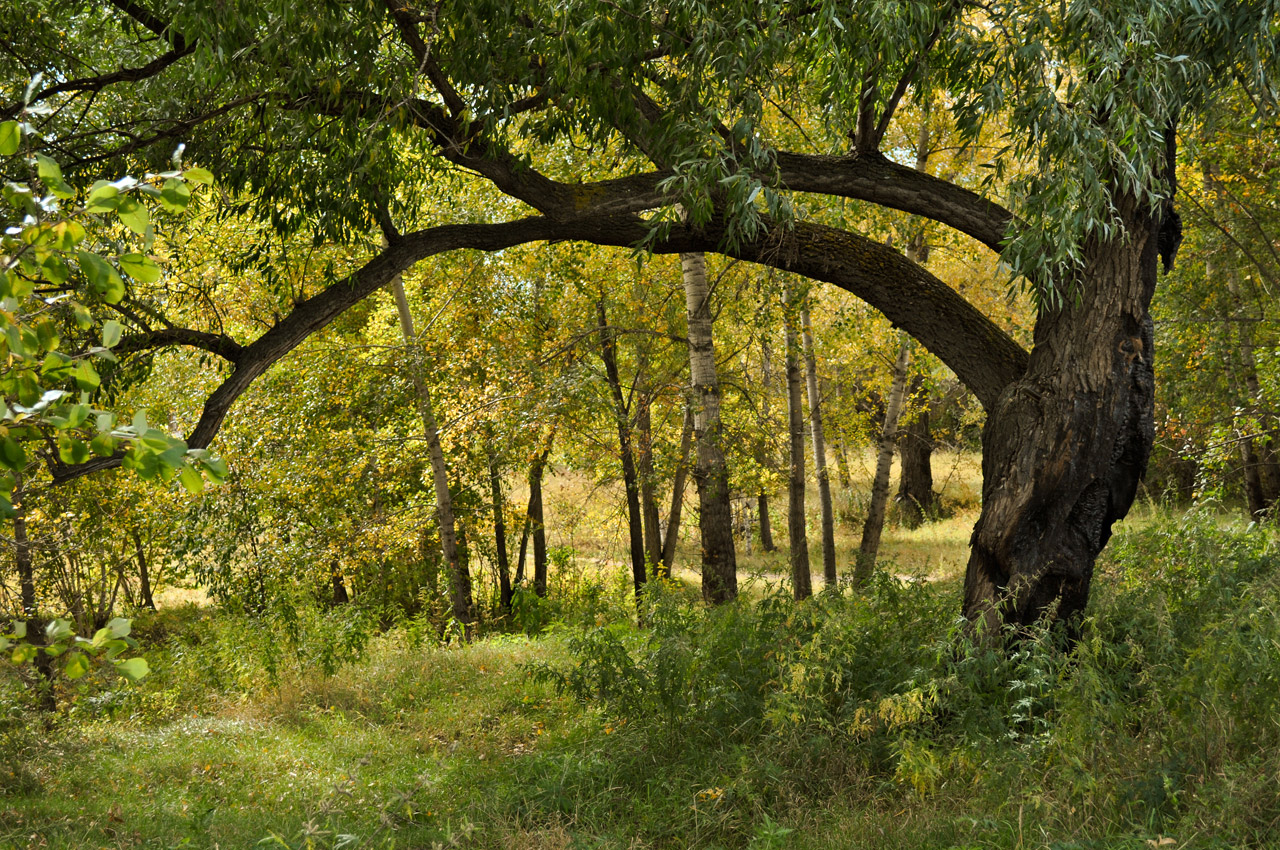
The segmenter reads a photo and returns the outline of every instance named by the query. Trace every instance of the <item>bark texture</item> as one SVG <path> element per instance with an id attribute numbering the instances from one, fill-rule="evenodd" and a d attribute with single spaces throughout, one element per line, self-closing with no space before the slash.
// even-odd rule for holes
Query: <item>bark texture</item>
<path id="1" fill-rule="evenodd" d="M 436 516 L 444 559 L 449 572 L 451 605 L 453 618 L 468 627 L 474 620 L 471 577 L 458 542 L 457 527 L 448 480 L 448 471 L 441 446 L 429 388 L 425 379 L 423 359 L 401 278 L 397 275 L 391 282 L 390 287 L 395 300 L 404 341 L 410 357 L 410 366 L 432 470 L 433 488 L 435 492 Z"/>
<path id="2" fill-rule="evenodd" d="M 788 510 L 789 556 L 794 599 L 801 600 L 813 595 L 806 525 L 806 486 L 803 403 L 804 383 L 803 369 L 793 307 L 789 295 L 784 294 L 786 321 L 786 372 L 788 405 L 789 463 L 789 503 Z"/>
<path id="3" fill-rule="evenodd" d="M 732 514 L 727 469 L 722 444 L 721 403 L 712 332 L 711 296 L 706 273 L 704 256 L 700 253 L 683 253 L 681 257 L 688 323 L 691 381 L 695 402 L 695 427 L 696 461 L 694 476 L 699 495 L 702 556 L 702 589 L 704 601 L 715 603 L 729 601 L 737 596 L 736 555 L 733 537 Z"/>
<path id="4" fill-rule="evenodd" d="M 837 580 L 836 556 L 834 534 L 834 513 L 823 425 L 821 398 L 818 385 L 815 351 L 809 310 L 807 303 L 800 309 L 811 436 L 821 513 L 822 554 L 824 579 L 827 587 L 834 587 Z"/>
<path id="5" fill-rule="evenodd" d="M 645 546 L 644 533 L 640 503 L 640 485 L 633 454 L 630 418 L 623 392 L 617 361 L 615 332 L 608 325 L 605 305 L 602 298 L 596 301 L 596 310 L 601 349 L 601 358 L 605 368 L 619 443 L 619 451 L 623 476 L 628 517 L 629 543 L 634 592 L 639 596 L 646 581 Z"/>
<path id="6" fill-rule="evenodd" d="M 678 461 L 673 477 L 672 494 L 665 535 L 663 540 L 661 568 L 659 574 L 663 577 L 670 577 L 679 536 L 683 504 L 689 468 L 689 456 L 692 449 L 695 417 L 691 406 L 686 404 Z"/>
<path id="7" fill-rule="evenodd" d="M 983 437 L 983 509 L 973 534 L 965 585 L 964 613 L 971 621 L 984 623 L 989 634 L 1002 625 L 1026 627 L 1056 607 L 1056 616 L 1071 621 L 1086 605 L 1096 557 L 1109 539 L 1113 522 L 1127 514 L 1145 469 L 1154 436 L 1153 411 L 1152 324 L 1148 310 L 1157 279 L 1159 218 L 1149 207 L 1127 196 L 1116 199 L 1128 234 L 1109 241 L 1094 240 L 1085 246 L 1086 266 L 1059 309 L 1043 310 L 1036 324 L 1035 343 L 1027 374 L 1008 388 L 988 416 Z"/>
<path id="8" fill-rule="evenodd" d="M 855 568 L 854 580 L 856 585 L 865 585 L 873 572 L 883 529 L 889 489 L 889 480 L 894 448 L 896 443 L 898 422 L 903 404 L 910 351 L 910 339 L 903 334 L 894 366 L 890 393 L 887 402 L 868 514 L 865 521 Z"/>
<path id="9" fill-rule="evenodd" d="M 904 525 L 915 529 L 936 511 L 931 465 L 931 457 L 934 447 L 930 418 L 931 412 L 930 405 L 925 403 L 899 432 L 898 447 L 901 465 L 899 488 L 896 497 Z M 910 396 L 920 394 L 922 382 L 917 375 Z"/>

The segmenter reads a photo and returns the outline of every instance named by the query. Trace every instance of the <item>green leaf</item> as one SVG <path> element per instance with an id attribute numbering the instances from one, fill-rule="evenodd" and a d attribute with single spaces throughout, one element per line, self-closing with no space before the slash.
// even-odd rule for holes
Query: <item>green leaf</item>
<path id="1" fill-rule="evenodd" d="M 97 255 L 86 251 L 80 251 L 77 255 L 80 266 L 93 290 L 99 294 L 106 302 L 112 304 L 117 303 L 124 297 L 126 290 L 122 279 L 116 269 L 105 260 Z"/>
<path id="2" fill-rule="evenodd" d="M 135 198 L 126 196 L 120 199 L 117 209 L 117 213 L 121 221 L 136 234 L 142 236 L 146 234 L 150 221 L 149 210 Z"/>
<path id="3" fill-rule="evenodd" d="M 14 121 L 7 121 L 0 124 L 0 156 L 11 156 L 17 153 L 20 145 L 21 134 L 18 122 Z"/>
<path id="4" fill-rule="evenodd" d="M 149 672 L 149 666 L 146 660 L 142 658 L 132 658 L 127 660 L 116 662 L 116 670 L 123 676 L 131 681 L 136 682 L 145 677 Z"/>
<path id="5" fill-rule="evenodd" d="M 183 487 L 189 492 L 193 494 L 198 494 L 202 492 L 204 488 L 204 482 L 203 478 L 197 470 L 188 465 L 181 468 L 179 475 L 179 480 Z"/>
<path id="6" fill-rule="evenodd" d="M 73 634 L 73 628 L 71 622 L 64 618 L 55 618 L 48 623 L 45 629 L 46 643 L 51 644 L 59 642 L 68 638 Z"/>
<path id="7" fill-rule="evenodd" d="M 165 211 L 174 214 L 179 214 L 185 211 L 191 196 L 191 189 L 182 180 L 171 178 L 165 181 L 161 190 L 160 201 L 161 205 Z"/>
<path id="8" fill-rule="evenodd" d="M 89 662 L 85 655 L 80 652 L 74 652 L 69 654 L 64 668 L 64 672 L 67 678 L 74 680 L 80 678 L 89 672 L 90 667 Z"/>
<path id="9" fill-rule="evenodd" d="M 106 348 L 112 348 L 119 343 L 122 336 L 122 327 L 118 321 L 114 320 L 109 320 L 103 324 L 102 333 L 102 345 Z"/>
<path id="10" fill-rule="evenodd" d="M 100 378 L 93 366 L 88 360 L 81 360 L 77 364 L 73 373 L 73 377 L 79 389 L 90 392 L 97 390 L 100 385 Z"/>
<path id="11" fill-rule="evenodd" d="M 116 440 L 108 433 L 99 433 L 90 443 L 90 448 L 94 453 L 100 457 L 108 457 L 115 453 L 116 445 Z"/>
<path id="12" fill-rule="evenodd" d="M 144 283 L 153 283 L 160 279 L 161 275 L 160 267 L 151 259 L 140 253 L 129 253 L 119 256 L 119 263 L 122 270 L 135 280 Z"/>
<path id="13" fill-rule="evenodd" d="M 132 622 L 129 618 L 117 617 L 110 620 L 105 627 L 114 638 L 122 638 L 126 637 L 130 634 L 132 626 Z"/>
<path id="14" fill-rule="evenodd" d="M 120 204 L 120 195 L 118 187 L 104 180 L 99 180 L 93 184 L 86 201 L 85 211 L 89 213 L 99 213 L 117 209 Z"/>
<path id="15" fill-rule="evenodd" d="M 12 662 L 19 665 L 27 663 L 36 657 L 38 651 L 36 646 L 28 644 L 20 644 L 15 648 L 11 658 Z"/>
<path id="16" fill-rule="evenodd" d="M 214 181 L 214 177 L 212 173 L 206 169 L 199 167 L 192 167 L 184 172 L 184 178 L 189 181 L 200 183 L 206 185 L 212 185 Z"/>
<path id="17" fill-rule="evenodd" d="M 77 465 L 88 460 L 90 454 L 90 450 L 83 440 L 64 434 L 60 434 L 57 439 L 57 448 L 59 456 L 63 463 Z"/>
<path id="18" fill-rule="evenodd" d="M 12 628 L 12 634 L 16 639 L 21 640 L 25 639 L 27 635 L 27 622 L 19 620 L 15 620 L 11 622 Z"/>
<path id="19" fill-rule="evenodd" d="M 74 197 L 74 192 L 65 182 L 60 167 L 56 161 L 43 154 L 36 154 L 37 172 L 41 180 L 52 194 L 60 198 L 67 199 Z"/>

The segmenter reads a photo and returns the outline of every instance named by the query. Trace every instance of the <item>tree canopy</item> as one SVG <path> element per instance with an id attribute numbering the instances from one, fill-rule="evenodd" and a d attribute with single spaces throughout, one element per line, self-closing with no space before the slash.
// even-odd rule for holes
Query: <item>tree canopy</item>
<path id="1" fill-rule="evenodd" d="M 274 362 L 400 273 L 427 258 L 459 249 L 497 251 L 524 243 L 574 241 L 661 254 L 706 251 L 789 271 L 844 288 L 876 308 L 949 366 L 987 409 L 985 512 L 977 530 L 966 599 L 967 613 L 1024 622 L 1059 604 L 1066 614 L 1084 605 L 1095 556 L 1131 503 L 1153 442 L 1150 305 L 1160 255 L 1169 267 L 1179 242 L 1174 165 L 1177 136 L 1228 88 L 1263 110 L 1275 103 L 1277 7 L 1272 1 L 1075 2 L 671 3 L 583 0 L 553 4 L 492 2 L 226 3 L 120 0 L 90 5 L 43 0 L 16 5 L 3 26 L 0 77 L 40 83 L 0 104 L 0 120 L 38 106 L 32 123 L 70 175 L 87 181 L 133 162 L 156 167 L 181 143 L 188 157 L 219 177 L 224 214 L 252 223 L 258 238 L 226 259 L 238 269 L 254 269 L 277 291 L 276 313 L 254 337 L 223 333 L 218 316 L 171 309 L 172 293 L 137 286 L 129 292 L 122 345 L 131 352 L 180 345 L 207 352 L 228 365 L 187 442 L 207 447 L 235 402 Z M 861 227 L 876 207 L 927 217 L 996 252 L 1035 295 L 1040 315 L 1031 354 L 957 290 Z M 933 173 L 909 166 L 907 105 L 944 113 L 955 155 Z M 280 277 L 281 256 L 305 243 L 343 247 L 297 287 Z M 58 468 L 63 480 L 119 461 L 105 458 Z"/>

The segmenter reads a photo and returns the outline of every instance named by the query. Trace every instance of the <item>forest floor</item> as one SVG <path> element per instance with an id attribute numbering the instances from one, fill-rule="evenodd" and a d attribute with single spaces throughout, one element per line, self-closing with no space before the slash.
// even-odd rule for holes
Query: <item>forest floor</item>
<path id="1" fill-rule="evenodd" d="M 27 711 L 8 680 L 0 695 L 0 848 L 553 848 L 872 848 L 1127 850 L 1280 846 L 1280 562 L 1274 535 L 1144 508 L 1120 531 L 1100 569 L 1099 590 L 1085 641 L 1069 653 L 1047 638 L 1011 659 L 955 643 L 954 620 L 972 507 L 919 530 L 886 533 L 884 552 L 893 565 L 871 593 L 821 597 L 802 607 L 761 590 L 754 601 L 708 615 L 691 581 L 658 595 L 648 631 L 634 627 L 628 595 L 574 600 L 541 635 L 499 634 L 468 644 L 438 645 L 408 625 L 353 643 L 330 611 L 301 610 L 289 641 L 277 641 L 276 623 L 189 604 L 136 622 L 154 672 L 136 687 L 92 675 L 62 692 L 63 711 L 51 718 Z M 588 559 L 597 546 L 584 515 L 571 541 Z M 771 557 L 756 554 L 743 569 L 768 575 Z"/>

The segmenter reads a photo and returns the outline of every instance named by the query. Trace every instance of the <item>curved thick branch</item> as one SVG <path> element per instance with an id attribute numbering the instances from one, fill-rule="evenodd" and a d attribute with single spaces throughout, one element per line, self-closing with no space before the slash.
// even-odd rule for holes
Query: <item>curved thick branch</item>
<path id="1" fill-rule="evenodd" d="M 674 227 L 666 237 L 649 243 L 653 253 L 718 252 L 836 284 L 866 301 L 942 359 L 987 407 L 994 403 L 1003 389 L 1026 370 L 1027 354 L 997 326 L 944 283 L 896 251 L 860 235 L 818 225 L 800 224 L 790 231 L 776 226 L 734 249 L 725 251 L 723 228 Z M 580 241 L 605 246 L 632 247 L 650 235 L 650 223 L 634 215 L 583 217 L 566 223 L 539 216 L 500 224 L 445 225 L 400 236 L 352 275 L 297 305 L 292 312 L 253 343 L 239 349 L 232 374 L 207 398 L 201 418 L 187 440 L 191 447 L 207 447 L 217 433 L 235 400 L 268 368 L 348 309 L 424 258 L 452 250 L 467 249 L 492 251 L 537 241 Z M 59 484 L 98 469 L 119 465 L 120 458 L 105 458 L 54 472 Z"/>
<path id="2" fill-rule="evenodd" d="M 200 331 L 192 329 L 173 327 L 147 331 L 130 335 L 122 339 L 114 349 L 117 354 L 129 354 L 154 349 L 176 346 L 185 346 L 210 352 L 234 364 L 238 361 L 245 348 L 225 335 Z"/>

